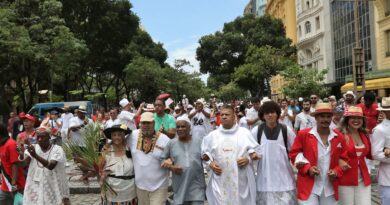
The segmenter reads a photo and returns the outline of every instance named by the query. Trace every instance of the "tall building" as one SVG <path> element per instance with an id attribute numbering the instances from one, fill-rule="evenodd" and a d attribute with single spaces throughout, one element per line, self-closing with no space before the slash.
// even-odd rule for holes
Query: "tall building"
<path id="1" fill-rule="evenodd" d="M 261 16 L 265 15 L 266 11 L 267 0 L 256 0 L 256 5 L 255 3 L 256 10 L 255 8 L 256 12 L 255 10 L 256 13 L 256 16 Z"/>
<path id="2" fill-rule="evenodd" d="M 366 90 L 377 93 L 377 95 L 382 97 L 390 95 L 390 0 L 377 0 L 373 2 L 363 2 L 359 4 L 359 18 L 361 33 L 360 31 L 361 45 L 363 46 L 365 54 L 365 65 L 366 71 L 365 78 Z M 342 66 L 344 62 L 338 62 L 342 65 L 338 65 L 341 72 L 338 76 L 346 75 L 345 78 L 346 84 L 341 87 L 342 92 L 353 89 L 353 82 L 349 60 L 346 65 Z M 345 13 L 350 10 L 351 4 L 342 4 Z M 362 90 L 361 86 L 358 86 L 358 91 Z M 343 59 L 342 55 L 339 59 Z M 354 24 L 350 26 L 353 28 Z"/>
<path id="3" fill-rule="evenodd" d="M 249 1 L 246 6 L 244 10 L 244 14 L 252 14 L 256 15 L 256 0 L 249 0 Z"/>
<path id="4" fill-rule="evenodd" d="M 297 44 L 296 17 L 296 13 L 295 4 L 294 0 L 268 0 L 266 3 L 266 13 L 276 18 L 281 19 L 285 27 L 286 32 L 286 36 L 292 40 L 293 44 Z M 284 79 L 279 75 L 278 75 L 271 78 L 271 98 L 276 101 L 285 97 L 282 93 L 282 90 L 281 90 L 285 83 Z"/>
<path id="5" fill-rule="evenodd" d="M 334 82 L 333 65 L 332 47 L 331 40 L 332 40 L 329 1 L 311 0 L 296 0 L 297 19 L 297 23 L 296 27 L 298 34 L 297 46 L 298 52 L 298 63 L 308 69 L 315 69 L 319 70 L 324 69 L 328 69 L 327 75 L 325 78 L 325 83 L 330 84 Z"/>

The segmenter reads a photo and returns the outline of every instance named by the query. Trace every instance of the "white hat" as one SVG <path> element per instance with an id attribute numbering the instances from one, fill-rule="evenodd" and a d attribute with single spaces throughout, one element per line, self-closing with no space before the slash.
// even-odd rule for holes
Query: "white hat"
<path id="1" fill-rule="evenodd" d="M 123 99 L 119 102 L 119 103 L 122 108 L 123 108 L 129 104 L 130 102 L 125 98 Z"/>
<path id="2" fill-rule="evenodd" d="M 175 110 L 180 110 L 180 107 L 179 106 L 175 106 L 174 109 Z"/>
<path id="3" fill-rule="evenodd" d="M 153 122 L 154 120 L 154 114 L 150 112 L 144 112 L 141 116 L 140 122 Z"/>
<path id="4" fill-rule="evenodd" d="M 217 107 L 221 107 L 225 104 L 221 102 L 222 103 L 218 103 L 217 106 Z"/>
<path id="5" fill-rule="evenodd" d="M 82 105 L 81 104 L 78 108 L 78 112 L 86 113 L 86 107 Z"/>
<path id="6" fill-rule="evenodd" d="M 205 103 L 204 99 L 202 98 L 198 99 L 195 103 L 195 104 L 200 103 L 204 105 Z"/>
<path id="7" fill-rule="evenodd" d="M 347 95 L 352 95 L 355 99 L 356 97 L 356 95 L 352 92 L 354 91 L 347 91 L 343 96 L 345 99 Z"/>
<path id="8" fill-rule="evenodd" d="M 144 107 L 143 109 L 144 111 L 149 112 L 154 112 L 155 110 L 154 104 L 147 104 L 145 109 Z"/>
<path id="9" fill-rule="evenodd" d="M 382 103 L 381 103 L 379 108 L 377 108 L 377 110 L 382 111 L 390 111 L 390 97 L 383 97 L 382 99 Z"/>
<path id="10" fill-rule="evenodd" d="M 179 116 L 176 121 L 185 121 L 191 125 L 191 123 L 190 119 L 186 116 Z"/>
<path id="11" fill-rule="evenodd" d="M 299 102 L 302 102 L 303 100 L 302 96 L 301 98 L 300 96 L 298 99 Z"/>
<path id="12" fill-rule="evenodd" d="M 261 104 L 265 103 L 264 102 L 270 101 L 272 100 L 267 97 L 263 97 L 262 101 L 261 99 Z"/>

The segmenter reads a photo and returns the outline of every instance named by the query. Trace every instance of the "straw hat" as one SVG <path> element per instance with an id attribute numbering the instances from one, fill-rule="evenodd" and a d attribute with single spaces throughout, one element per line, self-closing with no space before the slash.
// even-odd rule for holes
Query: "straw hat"
<path id="1" fill-rule="evenodd" d="M 131 133 L 131 131 L 126 125 L 122 124 L 116 124 L 118 125 L 113 125 L 113 126 L 108 128 L 103 131 L 105 135 L 108 139 L 111 139 L 111 136 L 112 132 L 116 131 L 120 131 L 124 132 L 126 137 L 127 137 L 127 135 Z"/>
<path id="2" fill-rule="evenodd" d="M 353 116 L 360 117 L 364 117 L 362 108 L 360 107 L 355 106 L 351 106 L 345 111 L 344 116 L 345 117 L 349 117 Z"/>
<path id="3" fill-rule="evenodd" d="M 380 106 L 377 110 L 382 111 L 390 111 L 390 97 L 383 97 L 382 100 L 382 102 Z"/>
<path id="4" fill-rule="evenodd" d="M 333 114 L 333 109 L 330 103 L 317 103 L 315 107 L 315 111 L 310 115 L 314 116 L 318 114 L 327 113 Z"/>

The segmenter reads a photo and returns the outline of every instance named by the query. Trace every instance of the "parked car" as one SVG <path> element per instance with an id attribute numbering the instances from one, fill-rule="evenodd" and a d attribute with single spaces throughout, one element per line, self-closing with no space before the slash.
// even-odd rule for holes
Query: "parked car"
<path id="1" fill-rule="evenodd" d="M 74 101 L 72 102 L 60 102 L 44 103 L 40 103 L 33 105 L 33 106 L 28 112 L 30 115 L 38 117 L 41 122 L 44 118 L 46 113 L 51 111 L 53 110 L 57 110 L 61 112 L 63 107 L 67 106 L 72 111 L 82 105 L 86 107 L 87 111 L 87 116 L 90 118 L 93 112 L 93 107 L 91 101 Z"/>

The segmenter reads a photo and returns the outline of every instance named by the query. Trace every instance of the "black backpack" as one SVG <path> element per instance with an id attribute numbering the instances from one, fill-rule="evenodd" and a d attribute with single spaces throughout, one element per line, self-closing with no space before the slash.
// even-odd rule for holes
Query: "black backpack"
<path id="1" fill-rule="evenodd" d="M 287 126 L 285 124 L 279 123 L 278 126 L 281 126 L 282 134 L 284 143 L 286 150 L 286 152 L 289 159 L 289 153 L 287 143 Z M 257 140 L 260 146 L 261 142 L 261 137 L 263 132 L 265 128 L 265 123 L 263 123 L 258 126 Z"/>

